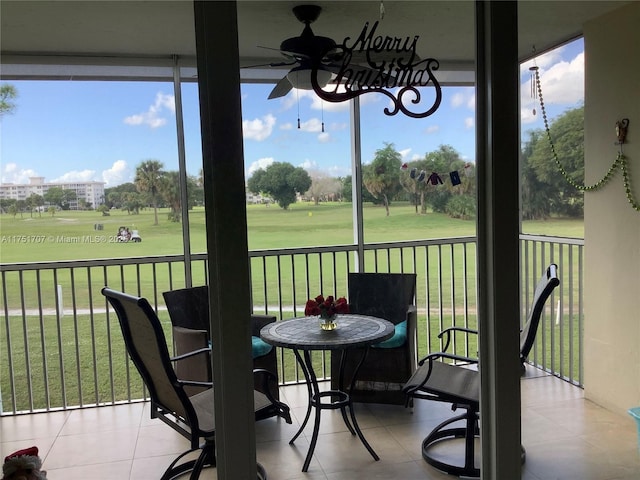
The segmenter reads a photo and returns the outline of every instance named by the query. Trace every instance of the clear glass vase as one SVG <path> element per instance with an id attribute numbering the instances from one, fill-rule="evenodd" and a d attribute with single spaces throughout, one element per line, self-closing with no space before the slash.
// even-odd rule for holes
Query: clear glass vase
<path id="1" fill-rule="evenodd" d="M 337 328 L 337 324 L 336 320 L 337 316 L 333 315 L 334 316 L 326 317 L 320 316 L 319 318 L 320 324 L 320 328 L 325 331 L 331 331 L 336 329 Z"/>

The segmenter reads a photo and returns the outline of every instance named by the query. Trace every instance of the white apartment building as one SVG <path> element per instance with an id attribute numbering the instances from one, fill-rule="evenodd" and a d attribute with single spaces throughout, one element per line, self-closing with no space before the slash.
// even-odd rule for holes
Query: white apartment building
<path id="1" fill-rule="evenodd" d="M 76 194 L 76 200 L 70 201 L 69 203 L 72 210 L 78 209 L 78 203 L 80 199 L 84 199 L 93 209 L 104 203 L 104 188 L 105 182 L 92 181 L 86 182 L 45 182 L 44 177 L 29 177 L 30 184 L 22 184 L 4 183 L 0 184 L 0 199 L 5 199 L 26 200 L 30 195 L 35 194 L 43 196 L 51 187 L 58 187 L 67 190 L 73 190 Z"/>

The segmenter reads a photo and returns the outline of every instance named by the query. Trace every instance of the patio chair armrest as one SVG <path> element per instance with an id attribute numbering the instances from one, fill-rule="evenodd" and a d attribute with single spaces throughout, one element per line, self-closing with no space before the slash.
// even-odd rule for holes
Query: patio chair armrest
<path id="1" fill-rule="evenodd" d="M 435 352 L 430 354 L 429 354 L 422 358 L 418 361 L 418 366 L 422 366 L 425 362 L 429 361 L 430 362 L 439 358 L 442 358 L 448 355 L 443 352 Z"/>
<path id="2" fill-rule="evenodd" d="M 403 392 L 408 396 L 412 396 L 427 382 L 431 375 L 433 362 L 445 356 L 441 351 L 427 355 L 418 362 L 418 368 L 416 371 L 408 381 L 403 388 Z"/>
<path id="3" fill-rule="evenodd" d="M 213 384 L 212 382 L 206 382 L 190 380 L 184 380 L 178 379 L 178 384 L 184 386 L 191 386 L 206 387 L 210 388 L 214 385 Z"/>
<path id="4" fill-rule="evenodd" d="M 210 354 L 211 352 L 211 348 L 209 347 L 205 347 L 207 348 L 203 348 L 172 357 L 169 359 L 173 362 L 182 360 L 188 358 L 193 357 L 193 356 L 205 353 Z"/>
<path id="5" fill-rule="evenodd" d="M 430 362 L 438 359 L 448 359 L 458 361 L 462 361 L 466 363 L 471 363 L 475 364 L 478 363 L 478 359 L 474 358 L 471 358 L 459 355 L 449 353 L 445 352 L 434 352 L 424 357 L 418 361 L 418 365 L 422 366 L 425 362 L 430 361 Z"/>
<path id="6" fill-rule="evenodd" d="M 478 335 L 478 331 L 476 330 L 464 327 L 450 327 L 441 331 L 438 335 L 439 339 L 445 337 L 445 343 L 442 351 L 446 352 L 450 346 L 452 337 L 454 336 L 456 332 L 463 333 L 467 335 L 472 334 Z"/>

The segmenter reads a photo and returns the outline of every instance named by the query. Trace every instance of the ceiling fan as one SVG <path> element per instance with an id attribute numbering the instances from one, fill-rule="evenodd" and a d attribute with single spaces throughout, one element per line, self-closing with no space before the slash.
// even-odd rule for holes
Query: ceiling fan
<path id="1" fill-rule="evenodd" d="M 286 39 L 280 43 L 279 51 L 288 61 L 251 66 L 246 68 L 265 66 L 275 67 L 288 66 L 294 66 L 275 86 L 268 98 L 272 99 L 284 96 L 293 88 L 312 90 L 311 77 L 312 66 L 314 62 L 318 63 L 317 79 L 320 86 L 325 86 L 332 78 L 330 63 L 337 58 L 332 53 L 336 47 L 336 42 L 331 38 L 315 35 L 310 26 L 318 17 L 322 9 L 315 5 L 300 5 L 293 8 L 292 10 L 297 19 L 305 25 L 303 31 L 299 36 Z"/>

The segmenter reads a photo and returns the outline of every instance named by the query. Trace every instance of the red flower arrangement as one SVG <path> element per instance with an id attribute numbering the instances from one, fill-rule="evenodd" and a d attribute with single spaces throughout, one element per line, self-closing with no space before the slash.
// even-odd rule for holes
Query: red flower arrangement
<path id="1" fill-rule="evenodd" d="M 330 318 L 338 314 L 349 313 L 349 305 L 345 297 L 341 297 L 336 300 L 333 296 L 329 296 L 325 299 L 321 294 L 314 299 L 309 299 L 306 304 L 304 313 L 308 316 L 317 315 L 324 319 Z"/>

